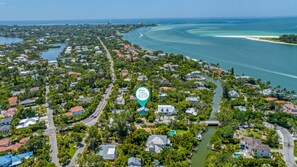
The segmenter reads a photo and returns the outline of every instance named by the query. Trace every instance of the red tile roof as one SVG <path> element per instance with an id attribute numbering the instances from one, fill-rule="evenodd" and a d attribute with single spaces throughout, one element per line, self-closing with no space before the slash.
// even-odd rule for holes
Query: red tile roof
<path id="1" fill-rule="evenodd" d="M 17 102 L 18 98 L 16 97 L 12 97 L 8 99 L 10 105 L 18 103 Z"/>
<path id="2" fill-rule="evenodd" d="M 5 139 L 1 139 L 0 142 L 0 146 L 5 146 L 9 145 L 10 141 L 10 139 L 8 138 L 3 138 Z"/>
<path id="3" fill-rule="evenodd" d="M 80 111 L 85 109 L 81 106 L 77 106 L 73 107 L 68 111 L 72 113 L 75 112 Z"/>
<path id="4" fill-rule="evenodd" d="M 7 117 L 10 117 L 14 115 L 16 111 L 16 108 L 10 108 L 3 114 Z"/>
<path id="5" fill-rule="evenodd" d="M 279 99 L 277 98 L 269 97 L 264 99 L 267 101 L 277 101 Z"/>
<path id="6" fill-rule="evenodd" d="M 31 138 L 29 137 L 24 137 L 26 138 L 22 138 L 19 142 L 20 144 L 24 144 Z"/>

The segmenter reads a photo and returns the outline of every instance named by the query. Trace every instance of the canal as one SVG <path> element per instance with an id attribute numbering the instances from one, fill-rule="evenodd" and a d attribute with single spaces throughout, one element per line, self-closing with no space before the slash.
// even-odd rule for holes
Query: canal
<path id="1" fill-rule="evenodd" d="M 197 151 L 198 152 L 194 152 L 192 159 L 192 167 L 203 167 L 205 163 L 206 158 L 209 152 L 211 152 L 212 151 L 208 148 L 210 144 L 210 142 L 211 136 L 215 133 L 217 128 L 215 127 L 208 127 L 206 132 L 202 135 L 203 139 L 198 146 Z M 220 108 L 220 105 L 223 93 L 222 84 L 220 80 L 217 80 L 207 76 L 205 76 L 207 81 L 212 82 L 216 85 L 215 93 L 213 97 L 212 106 L 212 111 L 210 115 L 209 120 L 216 120 L 216 113 L 219 112 Z"/>

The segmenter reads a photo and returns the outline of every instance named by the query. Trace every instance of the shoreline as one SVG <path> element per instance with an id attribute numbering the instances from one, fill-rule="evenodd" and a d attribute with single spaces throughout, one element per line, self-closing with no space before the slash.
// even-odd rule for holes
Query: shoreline
<path id="1" fill-rule="evenodd" d="M 297 44 L 282 42 L 275 41 L 268 39 L 270 38 L 274 38 L 276 39 L 280 37 L 278 36 L 239 36 L 233 35 L 235 36 L 230 35 L 232 36 L 215 36 L 213 37 L 222 38 L 237 38 L 251 40 L 255 41 L 264 42 L 278 44 L 284 45 L 297 46 Z"/>

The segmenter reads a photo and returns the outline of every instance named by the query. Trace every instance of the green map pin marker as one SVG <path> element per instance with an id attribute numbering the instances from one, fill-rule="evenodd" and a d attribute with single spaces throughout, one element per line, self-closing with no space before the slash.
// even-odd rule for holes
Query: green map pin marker
<path id="1" fill-rule="evenodd" d="M 150 93 L 148 89 L 144 87 L 141 87 L 137 89 L 136 94 L 136 98 L 139 103 L 141 106 L 142 107 L 144 107 L 148 101 L 150 96 Z"/>

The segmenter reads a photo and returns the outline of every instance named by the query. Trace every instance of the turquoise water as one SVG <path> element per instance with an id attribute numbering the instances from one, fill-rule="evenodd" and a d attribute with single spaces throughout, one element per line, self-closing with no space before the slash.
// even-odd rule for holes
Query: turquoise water
<path id="1" fill-rule="evenodd" d="M 0 44 L 9 44 L 22 42 L 22 39 L 16 38 L 10 38 L 4 37 L 0 37 Z"/>
<path id="2" fill-rule="evenodd" d="M 236 158 L 238 158 L 243 155 L 235 153 L 232 155 Z"/>
<path id="3" fill-rule="evenodd" d="M 260 19 L 238 20 L 188 20 L 174 24 L 166 24 L 162 23 L 156 27 L 148 28 L 141 28 L 124 35 L 124 38 L 148 50 L 162 50 L 171 53 L 183 54 L 198 59 L 202 59 L 210 63 L 219 63 L 222 68 L 226 70 L 234 67 L 236 73 L 249 75 L 256 78 L 260 78 L 264 81 L 271 81 L 273 86 L 279 85 L 291 90 L 297 90 L 297 46 L 293 46 L 269 43 L 237 38 L 222 38 L 216 36 L 238 36 L 267 35 L 272 36 L 291 33 L 297 34 L 297 18 L 280 19 Z M 144 37 L 138 37 L 141 32 Z"/>
<path id="4" fill-rule="evenodd" d="M 41 53 L 41 58 L 46 59 L 50 61 L 52 60 L 56 60 L 60 54 L 66 46 L 64 43 L 59 43 L 61 44 L 54 44 L 61 47 L 59 48 L 51 48 Z"/>

